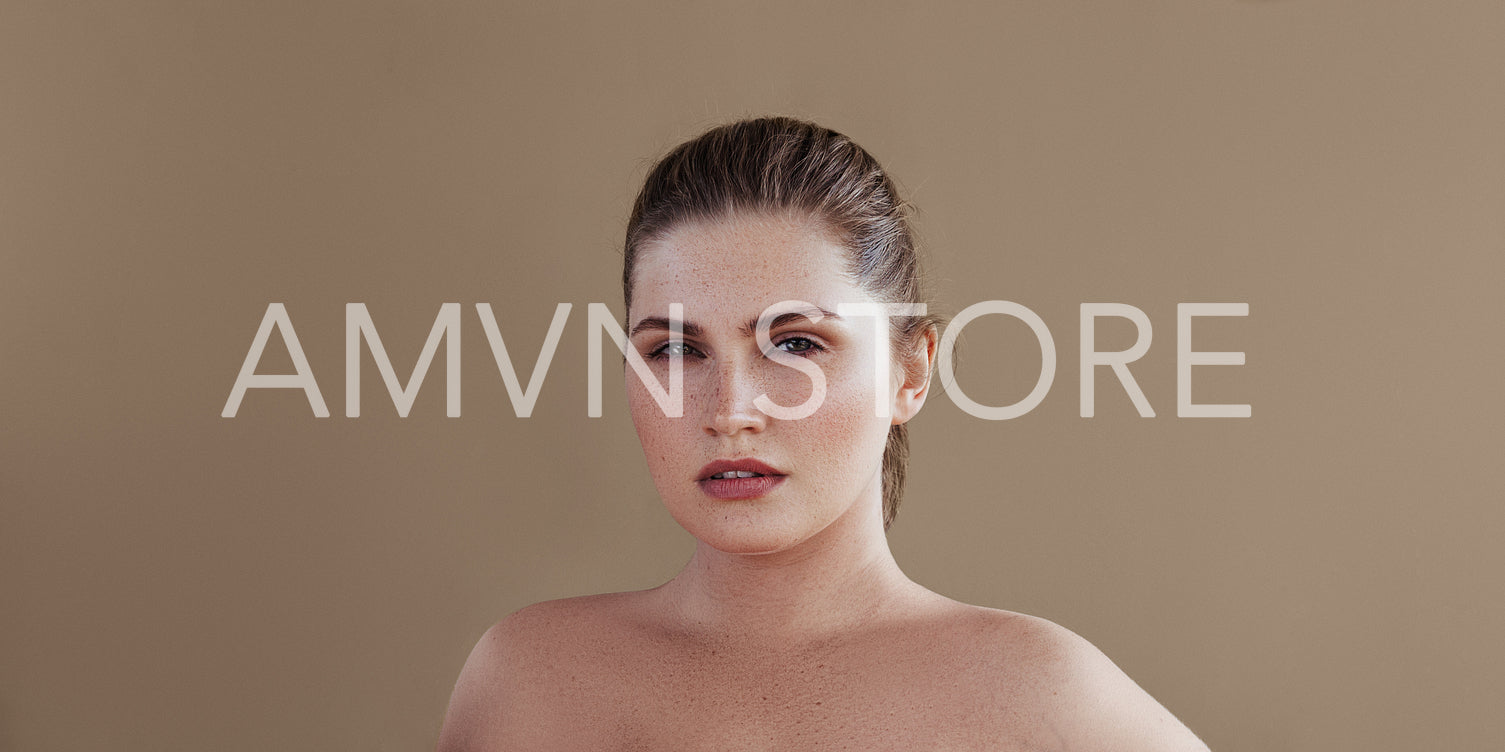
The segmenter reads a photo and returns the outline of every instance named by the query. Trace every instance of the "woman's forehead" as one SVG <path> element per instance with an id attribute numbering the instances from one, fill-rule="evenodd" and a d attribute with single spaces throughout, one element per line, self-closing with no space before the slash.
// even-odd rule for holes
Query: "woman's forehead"
<path id="1" fill-rule="evenodd" d="M 865 302 L 871 299 L 852 281 L 845 249 L 823 226 L 812 220 L 786 215 L 733 215 L 725 218 L 684 223 L 641 247 L 633 269 L 633 308 L 637 311 L 664 311 L 671 302 L 686 305 L 685 317 L 695 319 L 723 313 L 739 320 L 750 312 L 755 315 L 768 306 L 786 300 L 804 300 L 830 310 L 842 303 Z"/>

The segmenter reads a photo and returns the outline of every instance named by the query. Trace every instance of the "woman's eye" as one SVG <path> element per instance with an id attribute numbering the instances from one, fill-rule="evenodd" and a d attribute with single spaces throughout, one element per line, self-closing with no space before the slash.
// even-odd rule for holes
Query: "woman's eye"
<path id="1" fill-rule="evenodd" d="M 695 349 L 682 341 L 669 341 L 660 345 L 650 352 L 647 357 L 650 359 L 673 358 L 682 358 L 696 354 Z"/>
<path id="2" fill-rule="evenodd" d="M 775 346 L 779 349 L 790 353 L 802 355 L 807 355 L 823 348 L 810 339 L 802 337 L 791 337 L 778 342 Z"/>

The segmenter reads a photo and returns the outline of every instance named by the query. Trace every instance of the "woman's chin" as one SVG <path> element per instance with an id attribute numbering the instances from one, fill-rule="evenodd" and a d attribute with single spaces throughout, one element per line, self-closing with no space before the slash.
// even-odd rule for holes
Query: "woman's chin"
<path id="1" fill-rule="evenodd" d="M 808 520 L 791 520 L 771 509 L 710 510 L 702 509 L 691 515 L 674 515 L 681 526 L 701 543 L 723 553 L 742 555 L 771 554 L 786 550 L 809 538 L 816 531 L 809 529 L 813 523 Z"/>

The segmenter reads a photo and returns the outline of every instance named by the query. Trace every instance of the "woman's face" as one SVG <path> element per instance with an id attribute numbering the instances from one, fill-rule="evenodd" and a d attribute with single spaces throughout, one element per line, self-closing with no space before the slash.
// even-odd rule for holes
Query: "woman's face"
<path id="1" fill-rule="evenodd" d="M 875 511 L 881 503 L 881 460 L 890 425 L 913 414 L 896 378 L 879 385 L 874 359 L 887 356 L 886 325 L 881 336 L 872 317 L 835 315 L 842 304 L 877 302 L 849 278 L 843 249 L 814 222 L 784 216 L 736 215 L 724 219 L 681 225 L 642 249 L 635 263 L 628 330 L 632 347 L 644 357 L 659 383 L 668 388 L 671 359 L 683 359 L 683 417 L 669 418 L 630 367 L 626 386 L 632 416 L 656 487 L 675 519 L 700 541 L 727 553 L 769 553 L 788 549 L 819 533 L 844 515 Z M 770 306 L 800 300 L 824 312 L 820 321 L 785 316 L 768 329 L 771 346 L 787 355 L 770 355 L 750 327 Z M 775 419 L 759 408 L 759 396 L 790 410 L 804 406 L 816 391 L 810 375 L 775 359 L 813 362 L 824 375 L 824 394 L 813 414 L 797 419 Z M 683 305 L 684 335 L 679 345 L 663 327 L 671 302 Z M 885 417 L 875 408 L 880 388 L 889 407 Z"/>

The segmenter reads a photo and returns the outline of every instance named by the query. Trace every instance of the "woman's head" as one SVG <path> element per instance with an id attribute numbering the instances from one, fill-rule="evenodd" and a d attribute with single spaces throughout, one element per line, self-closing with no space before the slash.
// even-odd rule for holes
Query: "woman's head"
<path id="1" fill-rule="evenodd" d="M 623 280 L 629 323 L 633 320 L 638 267 L 657 244 L 687 229 L 729 228 L 737 218 L 776 228 L 770 233 L 754 230 L 767 240 L 786 230 L 831 250 L 835 272 L 874 302 L 925 303 L 908 206 L 878 162 L 849 138 L 818 125 L 789 118 L 759 118 L 718 127 L 674 149 L 654 167 L 638 197 L 627 228 Z M 890 318 L 890 349 L 901 380 L 924 383 L 934 348 L 937 320 L 935 315 Z M 908 451 L 904 415 L 889 425 L 882 452 L 882 513 L 885 527 L 894 517 L 903 488 Z M 737 258 L 727 258 L 723 268 L 735 274 Z M 807 269 L 787 269 L 786 274 L 805 274 Z"/>

